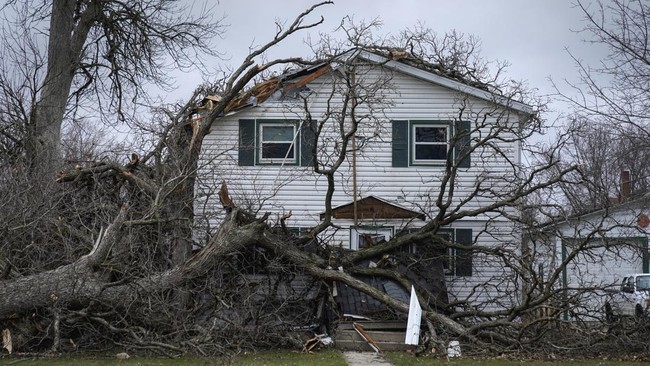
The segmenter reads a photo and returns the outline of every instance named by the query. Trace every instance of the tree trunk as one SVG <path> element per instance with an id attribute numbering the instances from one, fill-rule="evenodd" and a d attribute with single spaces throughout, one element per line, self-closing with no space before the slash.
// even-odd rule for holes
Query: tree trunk
<path id="1" fill-rule="evenodd" d="M 63 164 L 61 152 L 61 128 L 65 116 L 67 103 L 75 72 L 79 66 L 81 52 L 93 20 L 93 15 L 97 6 L 94 1 L 77 19 L 75 12 L 77 1 L 71 0 L 53 1 L 50 23 L 50 32 L 48 42 L 48 53 L 47 70 L 41 91 L 40 98 L 33 108 L 28 127 L 26 146 L 27 155 L 33 175 L 44 178 L 45 183 L 49 184 Z"/>
<path id="2" fill-rule="evenodd" d="M 262 235 L 266 224 L 259 222 L 253 222 L 240 226 L 240 211 L 234 210 L 227 218 L 205 248 L 181 265 L 160 273 L 141 278 L 125 284 L 114 284 L 109 281 L 105 273 L 99 266 L 122 239 L 121 231 L 126 211 L 125 209 L 107 230 L 105 235 L 100 237 L 91 253 L 68 265 L 33 275 L 0 282 L 0 319 L 27 312 L 39 307 L 49 307 L 55 303 L 61 307 L 73 303 L 84 305 L 95 299 L 118 307 L 127 305 L 143 296 L 165 290 L 174 289 L 203 274 L 212 268 L 217 258 L 255 244 Z"/>

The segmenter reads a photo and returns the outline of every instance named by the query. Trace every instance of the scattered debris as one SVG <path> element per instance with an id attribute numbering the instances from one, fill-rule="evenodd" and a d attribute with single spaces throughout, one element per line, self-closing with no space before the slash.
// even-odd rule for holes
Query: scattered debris
<path id="1" fill-rule="evenodd" d="M 450 340 L 447 350 L 447 357 L 450 358 L 460 357 L 461 355 L 461 350 L 459 341 L 455 340 L 451 341 Z"/>
<path id="2" fill-rule="evenodd" d="M 419 303 L 415 290 L 414 286 L 411 286 L 410 305 L 408 316 L 406 336 L 405 339 L 405 344 L 417 346 L 419 343 L 420 329 L 422 314 L 422 309 Z"/>
<path id="3" fill-rule="evenodd" d="M 8 354 L 12 354 L 13 350 L 12 340 L 11 333 L 9 329 L 5 329 L 2 331 L 3 349 L 7 350 Z"/>
<path id="4" fill-rule="evenodd" d="M 303 347 L 303 352 L 311 352 L 314 348 L 319 347 L 326 347 L 332 344 L 333 342 L 332 338 L 326 334 L 318 334 L 312 338 L 306 341 Z"/>

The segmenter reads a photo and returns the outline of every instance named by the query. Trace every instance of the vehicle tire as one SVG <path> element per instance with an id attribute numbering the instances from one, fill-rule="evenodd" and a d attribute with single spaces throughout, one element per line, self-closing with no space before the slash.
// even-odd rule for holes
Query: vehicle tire
<path id="1" fill-rule="evenodd" d="M 636 304 L 635 309 L 635 317 L 636 319 L 640 319 L 645 317 L 645 313 L 643 308 L 640 304 Z"/>
<path id="2" fill-rule="evenodd" d="M 604 306 L 605 316 L 605 318 L 606 322 L 610 324 L 615 322 L 616 318 L 615 319 L 615 315 L 611 305 L 609 302 L 606 302 Z"/>

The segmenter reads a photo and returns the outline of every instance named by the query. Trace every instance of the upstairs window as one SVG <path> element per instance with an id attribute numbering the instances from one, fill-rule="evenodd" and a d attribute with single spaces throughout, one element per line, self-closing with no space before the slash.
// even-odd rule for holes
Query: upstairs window
<path id="1" fill-rule="evenodd" d="M 429 120 L 392 120 L 392 136 L 391 147 L 393 167 L 426 166 L 443 166 L 449 162 L 460 168 L 469 168 L 471 164 L 471 123 L 467 121 Z"/>
<path id="2" fill-rule="evenodd" d="M 280 119 L 239 119 L 239 134 L 238 165 L 243 166 L 266 165 L 278 165 L 289 166 L 293 165 L 308 166 L 312 165 L 315 140 L 315 121 L 284 120 Z"/>
<path id="3" fill-rule="evenodd" d="M 450 134 L 448 125 L 428 125 L 412 124 L 412 157 L 413 163 L 434 163 L 446 160 L 449 147 L 449 138 Z"/>
<path id="4" fill-rule="evenodd" d="M 258 146 L 259 148 L 258 155 L 260 163 L 284 163 L 295 164 L 296 160 L 294 137 L 296 133 L 296 124 L 290 124 L 264 123 L 259 123 L 259 141 Z"/>

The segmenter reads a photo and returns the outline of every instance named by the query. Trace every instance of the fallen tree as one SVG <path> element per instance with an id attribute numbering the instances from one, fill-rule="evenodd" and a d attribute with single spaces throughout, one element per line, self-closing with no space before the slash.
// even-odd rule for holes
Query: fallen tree
<path id="1" fill-rule="evenodd" d="M 330 289 L 333 283 L 345 284 L 377 300 L 394 312 L 408 312 L 408 305 L 364 281 L 368 277 L 390 278 L 404 288 L 416 287 L 433 349 L 443 353 L 448 339 L 461 338 L 478 352 L 538 351 L 552 349 L 553 342 L 547 322 L 558 320 L 558 314 L 536 317 L 534 312 L 552 302 L 565 310 L 562 288 L 536 281 L 538 275 L 532 261 L 520 254 L 519 241 L 496 247 L 474 246 L 470 252 L 503 269 L 487 281 L 471 285 L 470 296 L 490 287 L 503 286 L 503 299 L 516 297 L 511 287 L 526 282 L 521 301 L 501 306 L 501 296 L 477 305 L 468 298 L 442 303 L 398 267 L 441 261 L 437 258 L 412 258 L 383 267 L 369 268 L 366 261 L 380 257 L 398 258 L 395 253 L 414 243 L 435 243 L 443 249 L 467 249 L 442 234 L 441 229 L 460 220 L 483 215 L 517 221 L 521 200 L 564 179 L 573 166 L 557 170 L 559 145 L 552 147 L 547 161 L 525 172 L 517 162 L 504 159 L 507 172 L 496 178 L 487 174 L 478 176 L 474 191 L 458 204 L 455 190 L 462 158 L 447 156 L 437 189 L 427 199 L 429 217 L 422 228 L 359 251 L 344 251 L 327 241 L 327 232 L 334 228 L 332 200 L 340 167 L 354 149 L 356 128 L 385 118 L 382 112 L 389 104 L 390 78 L 366 85 L 353 64 L 344 65 L 340 83 L 332 91 L 331 108 L 326 111 L 339 128 L 339 139 L 317 145 L 325 123 L 315 124 L 311 171 L 326 180 L 325 211 L 320 223 L 304 234 L 292 235 L 283 223 L 229 196 L 227 183 L 221 187 L 222 220 L 205 241 L 195 240 L 195 204 L 204 139 L 221 119 L 269 84 L 281 85 L 278 77 L 250 85 L 275 66 L 294 65 L 301 67 L 341 62 L 345 48 L 322 46 L 324 55 L 313 61 L 287 57 L 256 65 L 259 56 L 296 32 L 319 25 L 320 21 L 309 23 L 305 18 L 325 3 L 315 5 L 298 16 L 286 29 L 280 27 L 273 40 L 255 50 L 227 77 L 214 85 L 198 89 L 184 105 L 158 111 L 164 118 L 155 131 L 157 139 L 150 150 L 131 155 L 128 163 L 100 159 L 64 169 L 55 177 L 60 189 L 32 201 L 30 179 L 18 181 L 21 171 L 8 169 L 4 194 L 7 203 L 1 234 L 4 242 L 0 283 L 0 325 L 13 333 L 15 349 L 61 351 L 71 347 L 91 350 L 106 344 L 170 354 L 192 351 L 203 355 L 247 348 L 300 344 L 291 331 L 292 326 L 323 330 L 333 326 L 321 304 L 332 303 Z M 523 90 L 496 83 L 498 78 L 487 73 L 487 66 L 471 57 L 475 44 L 454 33 L 445 37 L 439 49 L 430 30 L 418 29 L 389 44 L 362 44 L 364 27 L 346 28 L 351 46 L 406 59 L 410 64 L 434 69 L 447 77 L 462 77 L 468 84 L 494 91 L 503 100 L 522 96 Z M 509 156 L 502 142 L 522 143 L 542 126 L 534 114 L 516 124 L 501 118 L 502 108 L 489 108 L 477 114 L 461 102 L 458 116 L 475 124 L 470 133 L 477 137 L 464 153 L 489 158 Z M 290 283 L 300 275 L 320 284 L 314 308 L 301 308 L 297 317 L 298 300 L 279 294 L 281 283 Z M 308 98 L 304 98 L 300 113 L 313 122 Z M 193 118 L 196 108 L 204 108 L 208 100 L 211 106 L 201 119 Z M 250 280 L 252 275 L 267 277 L 267 286 Z M 466 205 L 473 200 L 482 201 L 482 205 Z M 483 235 L 494 235 L 485 227 Z"/>

